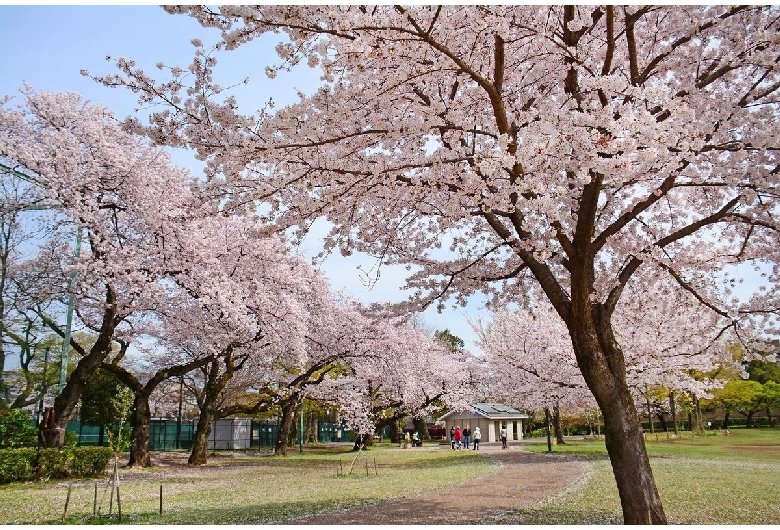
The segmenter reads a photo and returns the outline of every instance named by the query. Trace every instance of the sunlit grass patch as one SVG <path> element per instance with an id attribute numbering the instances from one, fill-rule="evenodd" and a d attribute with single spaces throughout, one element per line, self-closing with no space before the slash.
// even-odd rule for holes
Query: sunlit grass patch
<path id="1" fill-rule="evenodd" d="M 672 439 L 660 434 L 657 442 L 652 436 L 646 441 L 656 482 L 669 523 L 676 524 L 780 524 L 780 429 L 739 429 L 727 436 L 722 433 L 716 436 L 685 436 Z M 622 520 L 619 497 L 603 440 L 572 441 L 562 446 L 554 446 L 553 453 L 571 455 L 588 460 L 589 474 L 572 489 L 556 498 L 506 515 L 499 522 L 527 524 L 621 524 Z M 536 452 L 547 452 L 546 442 L 525 446 Z"/>

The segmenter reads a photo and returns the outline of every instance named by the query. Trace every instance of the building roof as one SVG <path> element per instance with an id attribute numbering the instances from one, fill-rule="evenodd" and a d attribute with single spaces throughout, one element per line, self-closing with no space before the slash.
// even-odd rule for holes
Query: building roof
<path id="1" fill-rule="evenodd" d="M 498 403 L 476 403 L 469 405 L 469 409 L 478 415 L 490 419 L 528 419 L 528 415 L 517 410 L 510 406 Z M 452 411 L 439 418 L 444 419 L 451 415 L 459 413 L 459 411 Z"/>

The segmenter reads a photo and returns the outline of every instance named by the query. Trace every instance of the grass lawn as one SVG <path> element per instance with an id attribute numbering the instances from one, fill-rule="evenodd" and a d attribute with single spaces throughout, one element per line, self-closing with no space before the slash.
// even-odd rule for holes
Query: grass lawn
<path id="1" fill-rule="evenodd" d="M 416 494 L 453 485 L 453 477 L 477 478 L 493 472 L 497 465 L 489 458 L 474 452 L 416 449 L 404 450 L 394 446 L 373 448 L 359 457 L 351 474 L 347 474 L 355 454 L 348 445 L 337 449 L 308 449 L 302 454 L 292 450 L 288 457 L 226 455 L 211 457 L 207 466 L 196 468 L 182 466 L 156 467 L 144 470 L 120 470 L 120 497 L 124 524 L 235 524 L 268 523 L 292 517 L 374 503 L 382 500 Z M 0 485 L 0 524 L 61 523 L 69 483 L 65 481 Z M 118 522 L 115 518 L 92 519 L 95 486 L 98 482 L 98 503 L 103 514 L 108 513 L 110 489 L 101 503 L 107 480 L 102 479 L 73 482 L 66 523 L 84 524 Z M 163 516 L 159 516 L 159 486 L 163 485 Z M 118 512 L 114 501 L 113 513 Z"/>
<path id="2" fill-rule="evenodd" d="M 647 446 L 655 479 L 669 523 L 677 524 L 780 524 L 780 429 L 734 429 L 727 437 L 723 431 L 695 437 L 688 432 L 678 439 L 647 435 Z M 617 490 L 603 440 L 572 441 L 563 446 L 553 446 L 553 453 L 569 454 L 589 460 L 590 469 L 586 476 L 570 491 L 531 507 L 513 512 L 494 522 L 521 524 L 622 524 L 622 514 Z M 545 441 L 525 446 L 529 450 L 547 452 Z"/>
<path id="3" fill-rule="evenodd" d="M 453 477 L 477 478 L 495 471 L 496 464 L 481 453 L 419 449 L 407 450 L 381 445 L 361 454 L 351 474 L 346 474 L 355 456 L 350 447 L 312 449 L 282 457 L 223 454 L 211 457 L 207 466 L 192 468 L 182 465 L 187 455 L 159 454 L 160 466 L 144 470 L 120 470 L 123 524 L 237 524 L 270 523 L 297 516 L 342 509 L 415 494 L 453 485 Z M 728 436 L 722 433 L 694 437 L 689 433 L 678 439 L 648 436 L 647 444 L 656 481 L 670 524 L 780 524 L 780 429 L 736 429 Z M 553 453 L 586 461 L 588 470 L 575 486 L 553 498 L 485 523 L 514 524 L 622 524 L 619 500 L 603 440 L 574 441 L 553 448 Z M 60 523 L 69 484 L 66 480 L 0 486 L 0 524 Z M 108 513 L 108 494 L 104 495 L 106 479 L 73 482 L 66 524 L 117 523 L 117 518 L 92 518 L 95 484 L 99 484 L 98 499 L 102 514 Z M 546 441 L 524 444 L 525 449 L 546 453 Z M 159 516 L 159 485 L 163 486 L 163 516 Z"/>

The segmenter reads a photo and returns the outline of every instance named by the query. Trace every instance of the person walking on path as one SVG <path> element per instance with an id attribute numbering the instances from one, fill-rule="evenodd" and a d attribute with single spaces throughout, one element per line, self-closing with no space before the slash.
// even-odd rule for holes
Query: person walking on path
<path id="1" fill-rule="evenodd" d="M 468 450 L 470 445 L 471 430 L 470 429 L 468 424 L 467 424 L 462 432 L 464 444 L 464 448 Z"/>
<path id="2" fill-rule="evenodd" d="M 459 426 L 458 425 L 455 429 L 454 436 L 454 442 L 453 449 L 459 449 L 461 448 L 462 438 L 462 433 Z"/>
<path id="3" fill-rule="evenodd" d="M 453 424 L 450 429 L 450 437 L 451 443 L 453 450 L 455 447 L 455 439 L 454 434 L 455 430 L 455 426 Z"/>
<path id="4" fill-rule="evenodd" d="M 479 450 L 479 445 L 481 437 L 481 432 L 479 426 L 477 426 L 474 431 L 473 435 L 474 443 L 474 450 Z"/>
<path id="5" fill-rule="evenodd" d="M 502 449 L 506 449 L 507 447 L 507 430 L 506 426 L 502 426 L 501 430 L 500 431 L 500 437 L 502 444 Z"/>

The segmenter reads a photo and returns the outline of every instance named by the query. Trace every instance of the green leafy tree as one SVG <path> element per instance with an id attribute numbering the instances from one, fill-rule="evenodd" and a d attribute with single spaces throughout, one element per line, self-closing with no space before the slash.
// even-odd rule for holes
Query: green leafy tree
<path id="1" fill-rule="evenodd" d="M 768 421 L 770 426 L 774 426 L 778 424 L 773 418 L 771 414 L 771 410 L 780 408 L 780 382 L 768 381 L 762 385 L 761 399 L 766 409 Z"/>
<path id="2" fill-rule="evenodd" d="M 455 353 L 459 352 L 463 352 L 465 349 L 465 344 L 463 340 L 459 337 L 451 333 L 448 328 L 442 331 L 437 331 L 434 333 L 434 337 L 441 342 L 447 345 L 450 350 Z"/>
<path id="3" fill-rule="evenodd" d="M 37 429 L 31 425 L 31 419 L 28 411 L 20 409 L 0 409 L 0 449 L 23 447 L 34 447 L 37 442 Z"/>
<path id="4" fill-rule="evenodd" d="M 115 458 L 129 445 L 131 436 L 131 430 L 125 426 L 126 423 L 131 414 L 134 400 L 134 395 L 132 391 L 125 386 L 115 395 L 109 401 L 108 406 L 116 412 L 116 421 L 112 424 L 108 430 L 108 436 L 109 446 L 114 453 Z"/>
<path id="5" fill-rule="evenodd" d="M 81 422 L 87 425 L 110 427 L 121 415 L 119 408 L 123 404 L 113 398 L 128 388 L 113 373 L 101 368 L 96 371 L 87 383 L 82 394 L 80 414 Z"/>
<path id="6" fill-rule="evenodd" d="M 764 384 L 771 381 L 771 382 L 780 383 L 780 367 L 777 363 L 760 360 L 754 360 L 747 363 L 746 369 L 749 374 L 749 379 Z"/>
<path id="7" fill-rule="evenodd" d="M 133 410 L 134 394 L 115 374 L 101 368 L 96 371 L 88 382 L 82 395 L 81 420 L 84 424 L 99 426 L 105 429 L 108 435 L 109 447 L 117 454 L 122 451 L 128 445 L 130 438 L 130 431 L 125 425 Z"/>
<path id="8" fill-rule="evenodd" d="M 747 415 L 750 422 L 753 413 L 761 408 L 760 400 L 762 393 L 762 385 L 756 381 L 742 380 L 734 380 L 728 382 L 724 387 L 713 392 L 714 396 L 714 401 L 723 408 L 725 414 L 724 417 L 723 428 L 727 427 L 729 416 L 732 411 L 737 411 Z"/>

